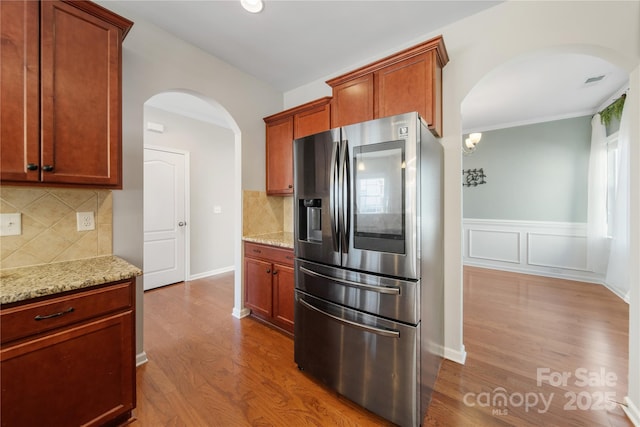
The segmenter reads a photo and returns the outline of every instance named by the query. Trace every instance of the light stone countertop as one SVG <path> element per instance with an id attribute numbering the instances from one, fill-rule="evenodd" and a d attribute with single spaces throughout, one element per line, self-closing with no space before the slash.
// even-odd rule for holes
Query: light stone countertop
<path id="1" fill-rule="evenodd" d="M 131 278 L 141 275 L 143 271 L 117 256 L 103 256 L 92 258 L 0 270 L 0 304 L 6 304 L 78 289 Z"/>
<path id="2" fill-rule="evenodd" d="M 294 248 L 294 234 L 291 232 L 278 232 L 276 233 L 270 233 L 266 234 L 254 235 L 243 236 L 243 240 L 249 242 L 263 244 L 285 248 L 292 249 Z"/>

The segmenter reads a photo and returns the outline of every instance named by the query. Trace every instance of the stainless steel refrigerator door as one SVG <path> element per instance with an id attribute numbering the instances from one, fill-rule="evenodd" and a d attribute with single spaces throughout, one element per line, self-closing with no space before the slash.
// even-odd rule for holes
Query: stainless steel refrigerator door
<path id="1" fill-rule="evenodd" d="M 295 140 L 293 148 L 294 167 L 294 249 L 296 257 L 333 265 L 340 265 L 340 240 L 338 224 L 338 174 L 340 129 L 336 129 Z"/>
<path id="2" fill-rule="evenodd" d="M 418 380 L 420 376 L 418 358 L 418 341 L 420 326 L 409 326 L 366 314 L 327 302 L 296 290 L 294 358 L 299 368 L 308 373 L 339 393 L 375 413 L 401 426 L 419 426 Z"/>
<path id="3" fill-rule="evenodd" d="M 420 171 L 419 152 L 419 135 L 421 123 L 417 113 L 407 113 L 348 126 L 343 128 L 341 145 L 339 190 L 342 207 L 339 223 L 342 231 L 342 267 L 410 279 L 420 278 L 419 249 L 419 175 Z"/>
<path id="4" fill-rule="evenodd" d="M 420 321 L 420 288 L 419 281 L 409 281 L 390 278 L 382 276 L 351 271 L 297 259 L 295 263 L 295 276 L 296 288 L 307 293 L 329 301 L 375 315 L 414 325 Z"/>

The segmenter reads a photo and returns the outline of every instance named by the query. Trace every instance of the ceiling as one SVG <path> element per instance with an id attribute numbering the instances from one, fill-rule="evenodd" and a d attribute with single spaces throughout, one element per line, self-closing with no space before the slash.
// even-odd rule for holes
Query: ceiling
<path id="1" fill-rule="evenodd" d="M 238 0 L 191 1 L 139 0 L 98 0 L 101 4 L 126 16 L 140 17 L 284 92 L 314 81 L 334 76 L 425 40 L 426 36 L 451 23 L 494 6 L 500 1 L 359 1 L 265 0 L 264 10 L 258 14 L 251 14 L 243 10 Z M 485 130 L 593 113 L 601 104 L 626 82 L 628 75 L 608 62 L 584 55 L 548 54 L 519 58 L 497 69 L 478 84 L 462 104 L 463 127 L 466 131 Z M 153 102 L 156 107 L 202 115 L 202 110 L 189 102 L 189 98 L 174 95 L 168 98 L 158 97 Z M 586 78 L 605 75 L 599 83 L 584 85 Z"/>

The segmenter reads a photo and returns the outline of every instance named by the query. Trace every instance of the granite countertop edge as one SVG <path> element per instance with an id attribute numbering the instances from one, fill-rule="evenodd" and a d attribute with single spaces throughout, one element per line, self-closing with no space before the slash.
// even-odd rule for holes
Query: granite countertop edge
<path id="1" fill-rule="evenodd" d="M 274 246 L 289 249 L 293 249 L 294 247 L 293 232 L 277 232 L 275 233 L 258 234 L 252 235 L 247 235 L 243 236 L 242 240 L 248 242 L 256 243 Z"/>
<path id="2" fill-rule="evenodd" d="M 127 279 L 142 275 L 141 269 L 116 256 L 111 255 L 91 258 L 0 270 L 0 304 L 8 304 L 60 293 Z"/>

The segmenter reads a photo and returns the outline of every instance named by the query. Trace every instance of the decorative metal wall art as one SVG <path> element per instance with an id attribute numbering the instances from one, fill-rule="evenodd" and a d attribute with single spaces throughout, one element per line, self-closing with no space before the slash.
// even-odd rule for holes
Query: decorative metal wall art
<path id="1" fill-rule="evenodd" d="M 463 181 L 462 185 L 468 187 L 473 186 L 475 187 L 481 184 L 486 184 L 485 180 L 486 176 L 484 173 L 483 168 L 477 169 L 467 169 L 462 171 L 463 175 Z"/>

